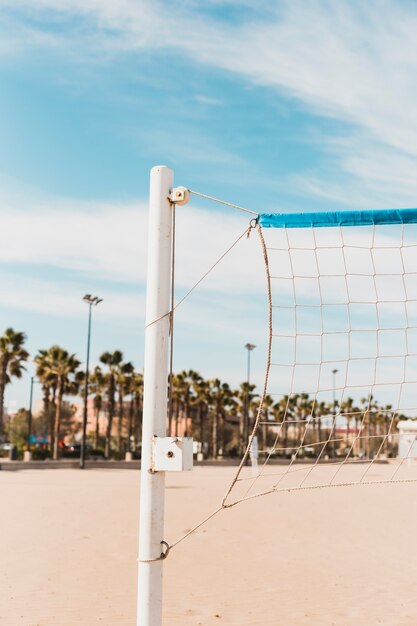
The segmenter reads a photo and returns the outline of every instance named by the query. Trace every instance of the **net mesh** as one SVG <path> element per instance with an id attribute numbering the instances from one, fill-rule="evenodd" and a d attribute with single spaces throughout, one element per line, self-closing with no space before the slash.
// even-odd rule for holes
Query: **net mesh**
<path id="1" fill-rule="evenodd" d="M 269 298 L 269 353 L 265 386 L 258 407 L 252 407 L 252 434 L 240 467 L 224 498 L 223 506 L 232 506 L 240 501 L 273 492 L 346 485 L 414 480 L 407 460 L 417 456 L 417 444 L 412 425 L 400 434 L 398 424 L 417 415 L 417 224 L 351 227 L 258 229 L 265 260 Z M 259 449 L 259 466 L 255 462 L 255 443 Z M 251 455 L 255 466 L 248 468 L 246 462 Z"/>

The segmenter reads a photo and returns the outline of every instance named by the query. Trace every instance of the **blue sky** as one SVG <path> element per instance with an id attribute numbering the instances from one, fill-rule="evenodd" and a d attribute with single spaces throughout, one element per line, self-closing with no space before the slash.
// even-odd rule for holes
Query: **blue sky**
<path id="1" fill-rule="evenodd" d="M 146 202 L 150 167 L 161 162 L 174 168 L 176 183 L 259 210 L 282 211 L 404 206 L 415 206 L 417 143 L 415 116 L 417 97 L 415 40 L 417 9 L 410 2 L 258 2 L 209 0 L 203 4 L 190 0 L 159 2 L 147 0 L 0 0 L 0 210 L 2 217 L 0 260 L 0 328 L 12 326 L 27 333 L 31 354 L 56 342 L 84 358 L 87 311 L 80 298 L 88 291 L 105 299 L 94 313 L 93 360 L 104 350 L 120 348 L 141 369 L 142 365 L 146 247 Z M 231 257 L 178 314 L 178 338 L 175 356 L 175 368 L 194 368 L 211 377 L 217 374 L 236 385 L 245 375 L 244 342 L 253 341 L 259 348 L 253 353 L 254 379 L 261 384 L 264 357 L 263 306 L 256 243 L 242 242 Z M 248 219 L 199 200 L 180 210 L 178 293 L 188 288 L 245 228 Z M 8 389 L 7 400 L 11 407 L 27 404 L 28 376 Z"/>

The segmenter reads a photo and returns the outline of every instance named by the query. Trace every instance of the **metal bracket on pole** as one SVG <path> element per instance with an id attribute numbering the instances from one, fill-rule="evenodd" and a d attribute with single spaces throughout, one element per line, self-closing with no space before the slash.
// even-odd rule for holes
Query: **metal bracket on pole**
<path id="1" fill-rule="evenodd" d="M 193 469 L 193 439 L 190 437 L 160 437 L 154 436 L 152 443 L 152 471 L 156 472 L 163 471 L 189 471 Z"/>
<path id="2" fill-rule="evenodd" d="M 182 206 L 188 203 L 190 199 L 190 191 L 185 187 L 179 186 L 181 187 L 176 187 L 170 191 L 168 198 L 171 202 Z"/>

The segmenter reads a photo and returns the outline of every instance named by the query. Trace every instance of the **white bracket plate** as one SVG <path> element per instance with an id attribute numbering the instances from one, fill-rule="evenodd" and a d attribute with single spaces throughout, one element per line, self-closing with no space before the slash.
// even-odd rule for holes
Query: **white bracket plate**
<path id="1" fill-rule="evenodd" d="M 184 205 L 188 203 L 190 199 L 190 191 L 185 187 L 176 187 L 172 189 L 169 195 L 169 200 L 174 203 L 180 205 Z"/>
<path id="2" fill-rule="evenodd" d="M 152 471 L 190 471 L 193 467 L 193 439 L 190 437 L 160 437 L 154 436 L 152 443 Z"/>

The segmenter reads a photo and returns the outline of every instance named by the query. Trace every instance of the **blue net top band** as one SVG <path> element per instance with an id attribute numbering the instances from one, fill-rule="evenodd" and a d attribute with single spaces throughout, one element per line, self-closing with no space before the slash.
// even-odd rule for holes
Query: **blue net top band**
<path id="1" fill-rule="evenodd" d="M 331 212 L 291 213 L 267 213 L 259 214 L 258 222 L 262 227 L 273 228 L 301 228 L 324 227 L 349 226 L 360 226 L 379 225 L 398 224 L 417 223 L 417 208 L 402 209 L 366 210 Z"/>

